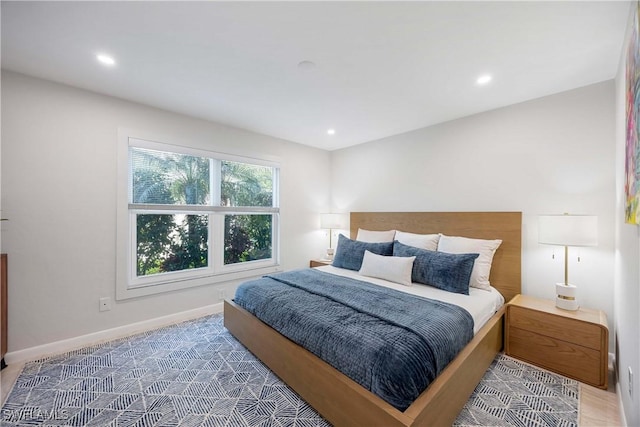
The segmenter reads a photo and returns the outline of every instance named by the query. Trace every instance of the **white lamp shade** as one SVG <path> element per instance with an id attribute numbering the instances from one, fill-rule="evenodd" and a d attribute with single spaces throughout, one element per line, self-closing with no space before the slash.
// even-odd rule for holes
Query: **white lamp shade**
<path id="1" fill-rule="evenodd" d="M 341 229 L 345 228 L 346 224 L 344 220 L 344 214 L 330 213 L 320 213 L 320 228 L 325 229 Z"/>
<path id="2" fill-rule="evenodd" d="M 539 217 L 539 243 L 564 246 L 596 246 L 598 242 L 597 234 L 597 216 L 589 215 L 543 215 Z"/>

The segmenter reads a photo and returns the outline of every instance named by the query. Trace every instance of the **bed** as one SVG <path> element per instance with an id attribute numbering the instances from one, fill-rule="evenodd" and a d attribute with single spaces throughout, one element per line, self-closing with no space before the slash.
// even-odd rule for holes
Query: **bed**
<path id="1" fill-rule="evenodd" d="M 453 421 L 495 356 L 502 349 L 503 309 L 499 309 L 475 334 L 471 340 L 428 387 L 403 411 L 397 409 L 308 351 L 288 339 L 230 300 L 225 302 L 225 327 L 240 341 L 333 425 L 376 425 L 393 426 L 450 425 Z M 520 292 L 521 274 L 521 212 L 477 212 L 425 213 L 412 212 L 408 213 L 351 213 L 351 236 L 355 238 L 358 229 L 375 230 L 387 230 L 394 229 L 423 234 L 434 233 L 483 239 L 501 239 L 502 243 L 494 256 L 490 276 L 491 284 L 507 301 Z"/>

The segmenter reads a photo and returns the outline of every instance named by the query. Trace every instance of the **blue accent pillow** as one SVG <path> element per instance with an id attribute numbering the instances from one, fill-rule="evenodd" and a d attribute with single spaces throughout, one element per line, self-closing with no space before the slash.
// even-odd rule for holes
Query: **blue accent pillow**
<path id="1" fill-rule="evenodd" d="M 412 272 L 412 282 L 426 284 L 446 291 L 468 295 L 469 293 L 469 283 L 475 260 L 480 254 L 453 254 L 426 250 L 402 244 L 396 240 L 393 244 L 393 255 L 402 257 L 415 256 Z"/>
<path id="2" fill-rule="evenodd" d="M 393 242 L 373 243 L 364 242 L 350 239 L 340 233 L 336 252 L 332 264 L 333 266 L 350 270 L 359 271 L 361 267 L 364 255 L 366 250 L 378 255 L 391 256 L 393 253 Z"/>

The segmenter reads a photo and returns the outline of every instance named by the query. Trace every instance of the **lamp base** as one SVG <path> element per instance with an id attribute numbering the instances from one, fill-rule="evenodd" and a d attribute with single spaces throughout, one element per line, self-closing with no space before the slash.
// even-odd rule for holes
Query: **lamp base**
<path id="1" fill-rule="evenodd" d="M 334 251 L 336 251 L 332 248 L 327 248 L 326 254 L 325 257 L 326 260 L 333 260 L 334 255 Z"/>
<path id="2" fill-rule="evenodd" d="M 568 310 L 573 311 L 578 310 L 579 306 L 576 298 L 577 292 L 577 287 L 573 285 L 569 284 L 560 283 L 556 283 L 556 307 L 564 310 Z"/>

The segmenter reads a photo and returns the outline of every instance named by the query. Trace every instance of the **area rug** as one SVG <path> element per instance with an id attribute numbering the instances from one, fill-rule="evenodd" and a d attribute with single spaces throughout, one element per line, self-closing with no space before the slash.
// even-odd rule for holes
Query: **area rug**
<path id="1" fill-rule="evenodd" d="M 135 336 L 28 363 L 20 374 L 3 407 L 0 420 L 3 427 L 42 425 L 51 426 L 99 426 L 103 427 L 136 426 L 140 427 L 295 426 L 306 427 L 330 425 L 224 329 L 222 315 L 218 314 L 151 331 Z M 532 367 L 499 354 L 455 422 L 455 426 L 577 426 L 578 386 L 576 382 Z"/>
<path id="2" fill-rule="evenodd" d="M 500 353 L 492 363 L 454 423 L 455 427 L 472 426 L 513 426 L 550 427 L 554 426 L 573 427 L 578 425 L 579 382 L 536 368 Z"/>

